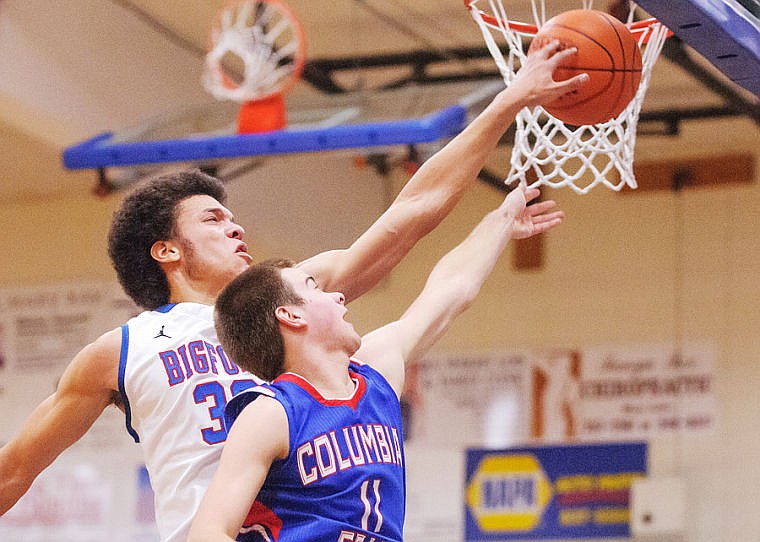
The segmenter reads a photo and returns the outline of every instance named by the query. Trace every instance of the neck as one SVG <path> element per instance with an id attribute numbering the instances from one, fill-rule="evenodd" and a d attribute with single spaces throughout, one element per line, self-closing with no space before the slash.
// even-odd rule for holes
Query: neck
<path id="1" fill-rule="evenodd" d="M 354 392 L 355 384 L 348 371 L 350 360 L 350 354 L 343 350 L 328 351 L 322 348 L 304 348 L 302 343 L 298 349 L 286 343 L 285 371 L 297 374 L 310 382 L 319 392 L 322 396 L 328 399 L 340 399 L 348 397 Z"/>
<path id="2" fill-rule="evenodd" d="M 179 292 L 172 291 L 170 298 L 170 303 L 188 302 L 209 305 L 214 305 L 216 298 L 216 296 L 206 294 L 202 292 L 191 291 Z"/>
<path id="3" fill-rule="evenodd" d="M 191 302 L 209 305 L 213 305 L 221 289 L 206 283 L 200 283 L 191 281 L 183 275 L 175 276 L 169 278 L 170 290 L 170 302 L 174 303 L 185 302 Z"/>

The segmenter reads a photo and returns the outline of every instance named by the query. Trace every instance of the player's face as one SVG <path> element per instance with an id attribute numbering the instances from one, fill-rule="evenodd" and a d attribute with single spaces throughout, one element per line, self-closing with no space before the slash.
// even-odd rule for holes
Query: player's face
<path id="1" fill-rule="evenodd" d="M 303 300 L 302 312 L 311 333 L 315 334 L 326 348 L 332 346 L 348 351 L 351 355 L 357 350 L 360 344 L 360 338 L 352 324 L 344 319 L 347 312 L 345 305 L 345 296 L 339 292 L 325 292 L 320 289 L 314 278 L 297 268 L 284 268 L 282 272 L 282 277 Z"/>
<path id="2" fill-rule="evenodd" d="M 215 199 L 206 195 L 196 195 L 183 200 L 179 205 L 177 218 L 178 242 L 184 272 L 190 282 L 208 284 L 208 290 L 219 291 L 235 277 L 250 266 L 252 261 L 243 238 L 244 232 L 243 228 L 235 222 L 232 213 Z"/>

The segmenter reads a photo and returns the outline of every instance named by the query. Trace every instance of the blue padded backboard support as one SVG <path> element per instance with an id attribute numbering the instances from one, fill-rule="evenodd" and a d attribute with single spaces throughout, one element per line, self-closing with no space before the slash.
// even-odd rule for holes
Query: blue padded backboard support
<path id="1" fill-rule="evenodd" d="M 704 57 L 734 82 L 760 97 L 760 19 L 754 15 L 744 6 L 735 0 L 635 0 L 638 5 L 669 28 L 672 32 Z"/>
<path id="2" fill-rule="evenodd" d="M 104 133 L 84 142 L 65 149 L 63 153 L 64 166 L 68 169 L 96 169 L 105 167 L 174 162 L 196 161 L 247 156 L 313 152 L 352 148 L 362 148 L 432 142 L 454 136 L 467 125 L 467 111 L 464 105 L 456 104 L 418 119 L 412 119 L 343 125 L 327 128 L 286 129 L 258 134 L 236 134 L 155 141 L 115 142 L 112 133 Z"/>

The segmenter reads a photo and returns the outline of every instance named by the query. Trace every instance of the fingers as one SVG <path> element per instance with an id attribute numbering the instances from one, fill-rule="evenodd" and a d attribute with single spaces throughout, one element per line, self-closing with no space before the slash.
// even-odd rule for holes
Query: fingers
<path id="1" fill-rule="evenodd" d="M 583 73 L 563 81 L 557 83 L 557 87 L 562 89 L 567 92 L 577 90 L 587 83 L 589 79 L 589 74 Z M 577 47 L 571 47 L 559 51 L 552 56 L 550 60 L 553 64 L 554 69 L 560 65 L 568 58 L 577 53 Z"/>
<path id="2" fill-rule="evenodd" d="M 543 222 L 538 223 L 534 223 L 534 234 L 544 233 L 561 224 L 562 220 L 561 218 L 557 218 Z"/>
<path id="3" fill-rule="evenodd" d="M 528 208 L 529 212 L 530 210 L 531 215 L 535 215 L 543 213 L 556 206 L 556 202 L 553 200 L 548 200 L 546 201 L 538 202 L 531 204 Z"/>
<path id="4" fill-rule="evenodd" d="M 520 180 L 520 186 L 522 186 L 524 190 L 526 201 L 530 202 L 531 201 L 540 195 L 540 191 L 537 187 L 528 188 L 525 180 Z"/>
<path id="5" fill-rule="evenodd" d="M 565 49 L 558 50 L 555 54 L 551 55 L 551 60 L 555 65 L 555 67 L 562 63 L 566 59 L 571 56 L 577 53 L 577 47 L 569 47 Z M 554 49 L 556 50 L 559 46 L 559 42 L 557 42 L 558 47 Z"/>
<path id="6" fill-rule="evenodd" d="M 554 69 L 567 59 L 577 53 L 577 47 L 572 46 L 564 48 L 563 44 L 558 40 L 551 40 L 538 49 L 532 52 L 530 56 L 534 56 L 545 60 L 549 59 Z"/>
<path id="7" fill-rule="evenodd" d="M 554 56 L 561 47 L 561 41 L 554 39 L 556 40 L 551 40 L 546 43 L 539 48 L 531 52 L 531 55 L 540 58 L 547 59 Z"/>
<path id="8" fill-rule="evenodd" d="M 538 56 L 548 60 L 553 71 L 567 59 L 577 53 L 577 47 L 570 47 L 563 49 L 561 43 L 557 40 L 552 40 L 537 51 Z M 589 75 L 584 73 L 575 76 L 564 81 L 558 82 L 556 86 L 566 92 L 577 90 L 587 83 L 589 79 Z"/>
<path id="9" fill-rule="evenodd" d="M 528 223 L 513 232 L 513 239 L 522 239 L 531 237 L 548 231 L 559 225 L 563 222 L 564 213 L 558 211 L 553 213 L 531 217 Z"/>
<path id="10" fill-rule="evenodd" d="M 557 220 L 561 221 L 564 218 L 565 214 L 562 210 L 550 211 L 558 205 L 555 200 L 547 200 L 538 202 L 525 206 L 525 212 L 530 218 L 533 223 L 550 222 Z M 518 186 L 524 191 L 526 201 L 530 202 L 540 195 L 540 190 L 536 187 L 528 187 L 522 180 Z"/>
<path id="11" fill-rule="evenodd" d="M 586 84 L 589 80 L 589 76 L 586 72 L 575 76 L 569 79 L 557 83 L 557 88 L 564 90 L 565 92 L 569 92 L 574 91 L 579 89 Z"/>
<path id="12" fill-rule="evenodd" d="M 554 223 L 559 224 L 564 218 L 564 212 L 560 211 L 556 211 L 551 213 L 539 215 L 531 217 L 534 225 L 540 225 L 550 223 Z"/>

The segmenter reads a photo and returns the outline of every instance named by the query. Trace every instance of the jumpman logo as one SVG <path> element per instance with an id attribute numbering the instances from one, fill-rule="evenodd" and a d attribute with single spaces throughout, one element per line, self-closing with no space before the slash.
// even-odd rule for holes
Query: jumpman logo
<path id="1" fill-rule="evenodd" d="M 159 332 L 158 333 L 154 338 L 158 338 L 162 337 L 171 338 L 171 337 L 165 334 L 164 331 L 165 325 L 162 325 Z"/>

